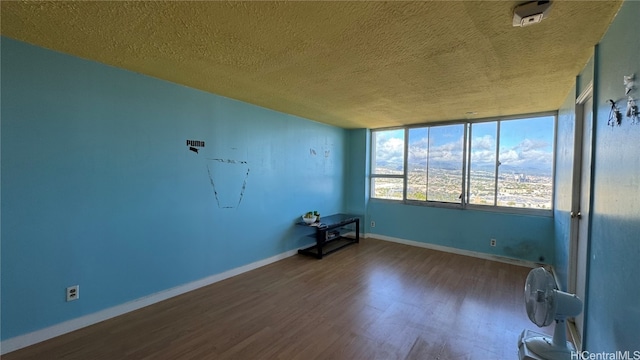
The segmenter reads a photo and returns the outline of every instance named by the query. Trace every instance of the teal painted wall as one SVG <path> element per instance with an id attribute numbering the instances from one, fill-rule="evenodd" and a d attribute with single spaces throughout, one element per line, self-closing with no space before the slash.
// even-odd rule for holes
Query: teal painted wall
<path id="1" fill-rule="evenodd" d="M 554 198 L 554 239 L 555 249 L 554 266 L 558 280 L 564 290 L 568 290 L 568 281 L 571 220 L 570 216 L 573 184 L 573 169 L 575 150 L 575 114 L 576 88 L 574 85 L 562 106 L 558 111 L 557 136 L 555 159 L 556 164 L 554 183 L 555 187 Z"/>
<path id="2" fill-rule="evenodd" d="M 1 122 L 1 297 L 2 339 L 11 338 L 117 305 L 294 249 L 308 242 L 293 225 L 305 211 L 315 209 L 327 214 L 343 211 L 347 131 L 37 47 L 2 37 Z M 79 283 L 80 300 L 65 303 L 64 288 Z M 205 146 L 197 154 L 187 149 L 186 139 L 205 140 Z"/>
<path id="3" fill-rule="evenodd" d="M 640 98 L 640 36 L 638 26 L 640 15 L 640 1 L 626 1 L 597 48 L 595 64 L 595 91 L 594 101 L 596 105 L 595 122 L 594 175 L 592 189 L 590 256 L 588 288 L 589 305 L 586 320 L 585 349 L 591 352 L 631 351 L 640 350 L 640 280 L 640 153 L 640 125 L 632 125 L 626 117 L 621 127 L 612 128 L 607 126 L 610 109 L 606 99 L 624 99 L 623 75 L 636 74 L 636 89 L 632 94 L 636 100 Z M 620 103 L 621 111 L 626 112 L 626 100 Z"/>
<path id="4" fill-rule="evenodd" d="M 594 57 L 592 56 L 587 63 L 576 80 L 577 86 L 576 95 L 580 95 L 587 87 L 591 83 L 593 82 L 594 70 Z"/>
<path id="5" fill-rule="evenodd" d="M 376 227 L 371 229 L 371 233 L 402 239 L 421 242 L 535 262 L 553 263 L 554 246 L 553 217 L 520 215 L 474 210 L 465 210 L 406 205 L 387 201 L 371 200 L 368 207 L 368 218 L 376 223 Z M 497 247 L 491 247 L 489 243 L 491 238 L 497 239 Z"/>
<path id="6" fill-rule="evenodd" d="M 366 129 L 353 129 L 347 131 L 347 157 L 345 173 L 346 173 L 344 188 L 345 188 L 345 211 L 349 213 L 360 215 L 364 218 L 366 214 L 366 208 L 368 201 L 368 150 L 368 141 L 370 132 Z M 366 227 L 362 227 L 362 233 Z"/>

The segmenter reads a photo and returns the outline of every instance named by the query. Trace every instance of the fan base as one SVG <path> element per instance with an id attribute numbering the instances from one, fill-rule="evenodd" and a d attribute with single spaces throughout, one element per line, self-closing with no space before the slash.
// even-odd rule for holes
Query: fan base
<path id="1" fill-rule="evenodd" d="M 518 342 L 518 352 L 520 360 L 540 360 L 563 359 L 571 360 L 571 353 L 575 351 L 574 347 L 571 343 L 567 341 L 567 351 L 563 353 L 556 352 L 553 357 L 549 358 L 544 358 L 538 355 L 529 349 L 526 344 L 525 341 L 532 338 L 539 337 L 543 337 L 547 338 L 550 343 L 551 341 L 551 336 L 539 333 L 529 330 L 524 330 L 520 336 Z"/>

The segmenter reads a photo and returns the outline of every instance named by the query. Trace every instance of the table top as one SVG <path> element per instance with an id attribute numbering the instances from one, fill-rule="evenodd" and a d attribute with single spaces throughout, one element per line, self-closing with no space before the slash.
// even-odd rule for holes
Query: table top
<path id="1" fill-rule="evenodd" d="M 297 223 L 299 225 L 314 227 L 318 227 L 320 228 L 327 227 L 339 224 L 349 221 L 359 217 L 358 215 L 350 214 L 345 214 L 341 213 L 339 214 L 335 214 L 327 216 L 323 216 L 321 215 L 319 224 L 318 222 L 311 224 L 307 224 L 302 221 Z"/>

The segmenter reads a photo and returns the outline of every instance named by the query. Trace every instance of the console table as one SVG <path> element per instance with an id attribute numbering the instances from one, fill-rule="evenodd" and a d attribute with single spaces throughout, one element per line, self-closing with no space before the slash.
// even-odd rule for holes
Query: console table
<path id="1" fill-rule="evenodd" d="M 359 243 L 360 220 L 358 216 L 349 214 L 336 214 L 321 218 L 319 223 L 309 225 L 303 222 L 296 223 L 301 226 L 315 227 L 315 238 L 316 244 L 307 248 L 298 250 L 299 254 L 307 255 L 322 259 L 323 256 L 334 252 L 347 246 L 355 243 Z M 346 231 L 353 232 L 353 230 L 345 227 L 351 224 L 355 224 L 355 238 L 348 237 L 344 236 Z"/>

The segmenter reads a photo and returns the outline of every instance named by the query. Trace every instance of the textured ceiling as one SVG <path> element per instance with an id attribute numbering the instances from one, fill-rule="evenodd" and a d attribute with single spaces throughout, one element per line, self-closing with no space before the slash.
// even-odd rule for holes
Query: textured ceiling
<path id="1" fill-rule="evenodd" d="M 362 1 L 305 2 L 109 1 L 31 2 L 1 1 L 1 31 L 3 35 L 37 45 L 288 113 L 347 128 L 374 128 L 435 121 L 520 114 L 558 109 L 620 6 L 621 1 L 554 1 L 549 18 L 539 24 L 522 28 L 511 27 L 514 1 L 443 1 L 397 2 Z"/>

